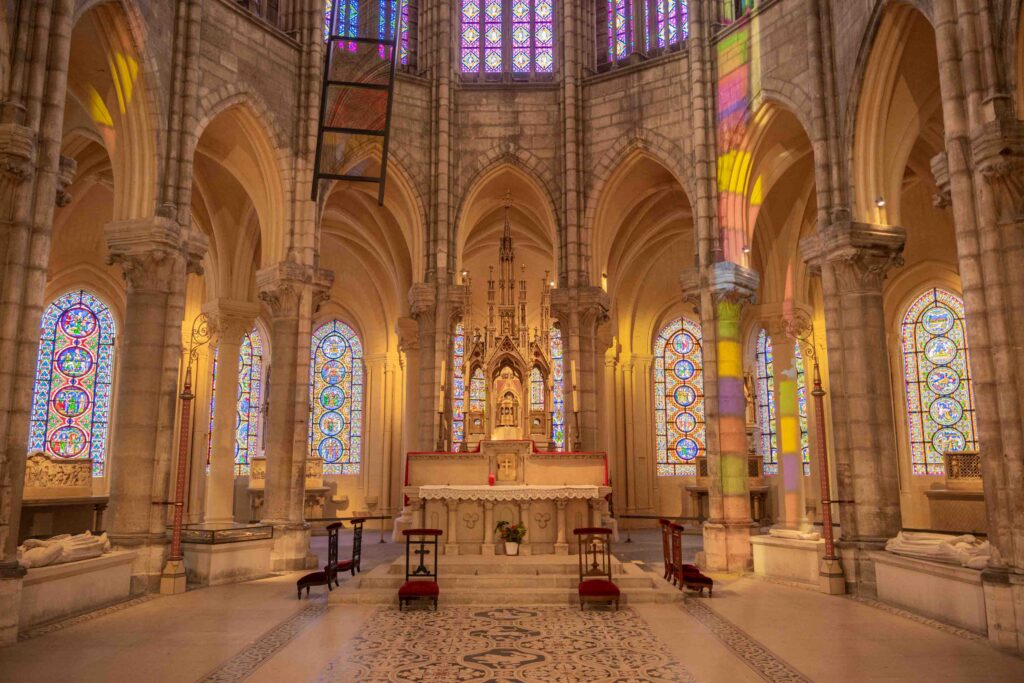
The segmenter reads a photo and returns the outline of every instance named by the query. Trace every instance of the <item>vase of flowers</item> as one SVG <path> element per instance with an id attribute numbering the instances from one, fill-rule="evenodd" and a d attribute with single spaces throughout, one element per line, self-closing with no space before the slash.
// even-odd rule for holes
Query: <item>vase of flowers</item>
<path id="1" fill-rule="evenodd" d="M 505 555 L 519 555 L 519 546 L 528 531 L 523 523 L 513 524 L 507 521 L 502 520 L 497 523 L 495 530 L 504 543 L 505 551 Z"/>

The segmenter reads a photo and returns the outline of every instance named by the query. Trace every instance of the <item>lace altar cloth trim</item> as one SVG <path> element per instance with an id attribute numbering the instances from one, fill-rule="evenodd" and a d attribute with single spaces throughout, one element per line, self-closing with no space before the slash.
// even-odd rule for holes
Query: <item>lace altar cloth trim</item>
<path id="1" fill-rule="evenodd" d="M 460 486 L 446 485 L 425 485 L 419 487 L 419 498 L 425 500 L 453 499 L 468 500 L 517 501 L 566 499 L 596 499 L 601 497 L 600 487 L 592 485 L 568 486 L 493 486 L 484 485 L 478 486 L 464 485 Z"/>

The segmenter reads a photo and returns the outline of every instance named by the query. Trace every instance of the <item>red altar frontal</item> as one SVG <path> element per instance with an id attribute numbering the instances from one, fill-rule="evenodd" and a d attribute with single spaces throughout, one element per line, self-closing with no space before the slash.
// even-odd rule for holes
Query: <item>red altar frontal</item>
<path id="1" fill-rule="evenodd" d="M 455 453 L 445 452 L 412 452 L 406 456 L 404 486 L 406 505 L 396 521 L 394 534 L 397 541 L 403 529 L 421 527 L 442 528 L 445 554 L 492 555 L 502 550 L 495 542 L 494 528 L 500 522 L 523 523 L 528 531 L 520 550 L 524 554 L 568 554 L 572 528 L 592 526 L 616 527 L 609 514 L 608 498 L 612 491 L 608 481 L 607 454 L 599 452 L 549 452 L 536 450 L 532 441 L 482 441 L 475 451 Z"/>

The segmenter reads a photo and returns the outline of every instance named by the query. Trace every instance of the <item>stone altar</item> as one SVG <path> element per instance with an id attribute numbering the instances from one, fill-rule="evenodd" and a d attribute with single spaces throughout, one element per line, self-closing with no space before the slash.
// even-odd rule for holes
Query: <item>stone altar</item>
<path id="1" fill-rule="evenodd" d="M 605 526 L 617 531 L 615 521 L 610 517 L 607 498 L 612 490 L 608 485 L 607 458 L 605 453 L 545 452 L 536 450 L 531 441 L 483 441 L 475 453 L 409 453 L 406 458 L 404 495 L 407 503 L 394 524 L 393 539 L 401 542 L 403 529 L 423 526 L 444 529 L 444 553 L 494 555 L 496 551 L 494 528 L 498 521 L 523 522 L 529 530 L 519 551 L 523 554 L 569 554 L 572 528 L 586 526 Z"/>

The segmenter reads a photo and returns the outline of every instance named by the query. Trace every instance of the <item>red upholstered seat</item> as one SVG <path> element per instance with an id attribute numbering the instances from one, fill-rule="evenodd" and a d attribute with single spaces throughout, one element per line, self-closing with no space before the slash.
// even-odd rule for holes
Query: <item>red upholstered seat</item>
<path id="1" fill-rule="evenodd" d="M 611 581 L 603 579 L 589 579 L 582 581 L 579 585 L 579 595 L 582 597 L 603 597 L 611 599 L 620 597 L 620 591 L 617 585 Z"/>
<path id="2" fill-rule="evenodd" d="M 340 561 L 336 565 L 336 569 L 340 572 L 349 571 L 353 568 L 354 564 L 353 560 L 349 559 Z"/>
<path id="3" fill-rule="evenodd" d="M 414 598 L 437 597 L 439 594 L 439 586 L 435 581 L 423 580 L 409 580 L 402 585 L 399 591 L 399 598 Z"/>
<path id="4" fill-rule="evenodd" d="M 708 588 L 709 597 L 713 594 L 714 580 L 702 574 L 697 566 L 689 564 L 683 564 L 678 573 L 678 577 L 683 587 L 693 590 L 697 590 L 703 593 L 704 588 Z"/>

